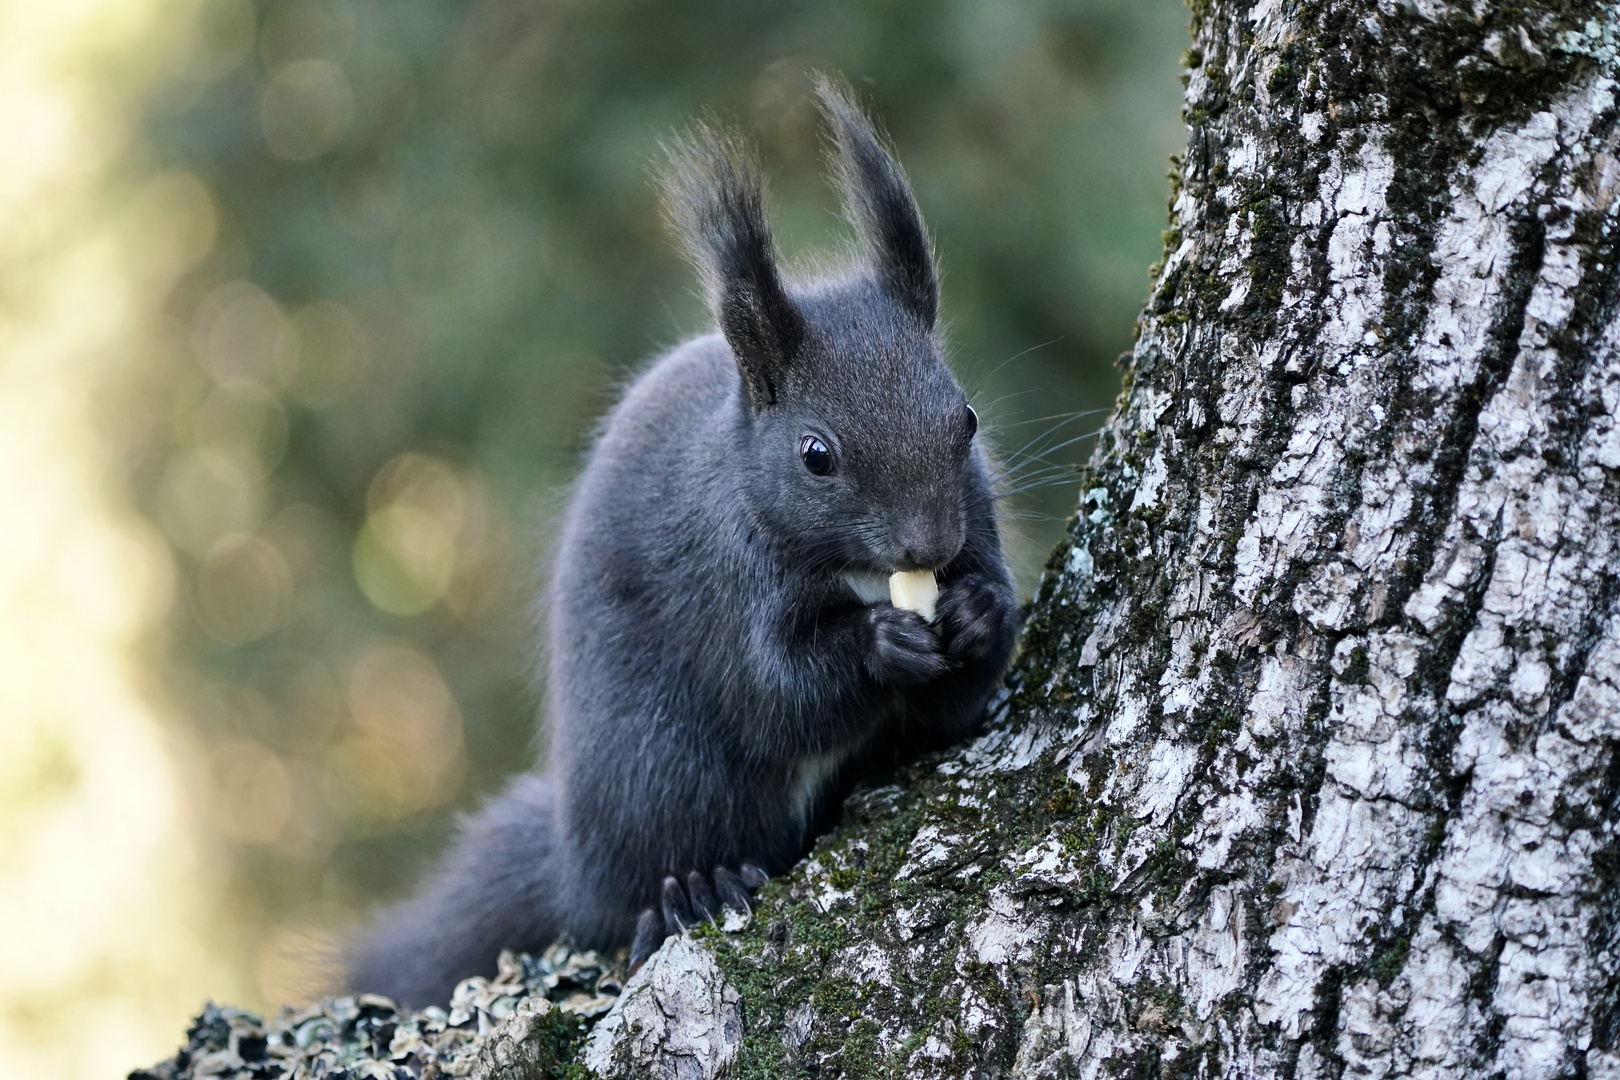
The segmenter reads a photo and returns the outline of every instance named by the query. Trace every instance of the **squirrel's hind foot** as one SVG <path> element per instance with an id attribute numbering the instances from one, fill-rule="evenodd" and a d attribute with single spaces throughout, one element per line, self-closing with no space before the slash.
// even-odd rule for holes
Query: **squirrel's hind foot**
<path id="1" fill-rule="evenodd" d="M 736 872 L 722 866 L 716 867 L 710 876 L 694 870 L 681 878 L 673 875 L 665 878 L 662 887 L 661 908 L 645 908 L 638 918 L 631 950 L 630 970 L 633 974 L 667 937 L 679 933 L 703 920 L 713 924 L 724 908 L 751 915 L 751 894 L 768 880 L 768 876 L 755 865 L 744 862 Z"/>

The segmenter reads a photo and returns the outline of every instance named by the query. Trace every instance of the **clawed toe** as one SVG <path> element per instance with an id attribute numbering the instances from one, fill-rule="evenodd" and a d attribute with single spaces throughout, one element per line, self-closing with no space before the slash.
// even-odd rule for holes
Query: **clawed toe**
<path id="1" fill-rule="evenodd" d="M 665 877 L 662 883 L 659 908 L 647 908 L 639 915 L 632 944 L 630 966 L 632 972 L 638 969 L 667 936 L 680 933 L 704 919 L 713 924 L 725 908 L 752 915 L 751 894 L 768 881 L 768 876 L 755 864 L 743 863 L 735 872 L 725 867 L 716 867 L 710 876 L 698 871 L 689 872 L 683 879 L 673 875 Z"/>
<path id="2" fill-rule="evenodd" d="M 696 915 L 707 919 L 712 925 L 716 915 L 720 913 L 721 904 L 707 878 L 698 871 L 693 871 L 687 875 L 687 889 L 691 907 Z"/>
<path id="3" fill-rule="evenodd" d="M 696 921 L 684 888 L 676 877 L 670 876 L 664 879 L 662 887 L 661 904 L 667 932 L 671 934 L 682 932 Z"/>
<path id="4" fill-rule="evenodd" d="M 737 874 L 724 867 L 717 867 L 713 875 L 715 891 L 722 904 L 742 913 L 751 914 L 750 891 Z"/>
<path id="5" fill-rule="evenodd" d="M 658 947 L 666 937 L 664 929 L 665 919 L 657 909 L 649 908 L 640 913 L 632 943 L 629 968 L 631 975 L 635 973 Z"/>

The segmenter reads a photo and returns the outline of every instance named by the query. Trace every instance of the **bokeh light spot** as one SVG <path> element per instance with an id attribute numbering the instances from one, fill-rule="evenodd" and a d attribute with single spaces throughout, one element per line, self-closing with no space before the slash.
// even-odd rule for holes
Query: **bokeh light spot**
<path id="1" fill-rule="evenodd" d="M 213 248 L 217 234 L 218 216 L 212 196 L 205 184 L 189 171 L 169 170 L 148 181 L 137 195 L 131 218 L 140 235 L 132 239 L 142 252 L 146 273 L 157 280 L 172 280 L 173 276 L 193 265 Z"/>
<path id="2" fill-rule="evenodd" d="M 294 61 L 314 59 L 337 59 L 344 53 L 353 30 L 354 17 L 349 4 L 334 4 L 317 0 L 275 0 L 267 4 L 260 32 L 259 52 L 266 69 L 274 71 Z"/>
<path id="3" fill-rule="evenodd" d="M 462 531 L 467 503 L 460 480 L 449 466 L 429 456 L 413 452 L 396 456 L 377 474 L 368 491 L 369 516 L 356 539 L 353 558 L 356 578 L 364 594 L 380 609 L 397 615 L 415 615 L 436 604 L 449 589 L 457 564 L 457 541 Z"/>
<path id="4" fill-rule="evenodd" d="M 156 494 L 157 515 L 165 533 L 176 546 L 195 555 L 204 553 L 216 540 L 232 532 L 252 532 L 264 511 L 264 491 L 254 479 L 259 470 L 256 462 L 212 448 L 186 449 L 173 456 L 162 474 Z"/>
<path id="5" fill-rule="evenodd" d="M 249 0 L 204 0 L 199 4 L 191 32 L 191 43 L 186 55 L 186 74 L 197 81 L 209 81 L 219 78 L 235 69 L 252 49 L 255 29 L 255 16 Z"/>
<path id="6" fill-rule="evenodd" d="M 204 297 L 193 316 L 193 344 L 204 367 L 219 382 L 248 379 L 270 387 L 285 386 L 296 369 L 298 338 L 274 299 L 253 283 L 241 280 L 224 283 Z"/>
<path id="7" fill-rule="evenodd" d="M 312 408 L 322 408 L 341 402 L 352 394 L 365 375 L 369 364 L 370 346 L 364 327 L 349 308 L 339 302 L 325 301 L 304 306 L 293 317 L 299 340 L 297 372 L 290 391 L 297 401 Z"/>
<path id="8" fill-rule="evenodd" d="M 292 595 L 292 576 L 284 560 L 273 546 L 257 537 L 239 534 L 223 537 L 209 550 L 197 570 L 196 595 L 201 622 L 210 633 L 227 644 L 240 645 L 262 638 L 278 627 L 285 616 Z"/>
<path id="9" fill-rule="evenodd" d="M 337 146 L 354 116 L 354 99 L 348 80 L 339 66 L 327 60 L 300 60 L 287 65 L 275 74 L 266 86 L 260 101 L 260 122 L 266 145 L 276 157 L 296 161 L 312 159 Z"/>
<path id="10" fill-rule="evenodd" d="M 208 755 L 214 807 L 221 832 L 228 838 L 242 843 L 267 844 L 277 840 L 285 827 L 292 812 L 292 788 L 285 766 L 274 752 L 256 742 L 240 741 L 218 745 Z"/>
<path id="11" fill-rule="evenodd" d="M 216 388 L 198 409 L 193 419 L 193 431 L 198 444 L 236 462 L 259 478 L 269 475 L 286 449 L 287 419 L 278 399 L 258 384 L 247 380 L 237 380 Z"/>
<path id="12" fill-rule="evenodd" d="M 328 799 L 348 814 L 371 819 L 395 819 L 449 802 L 461 787 L 466 768 L 462 721 L 459 709 L 439 670 L 422 654 L 403 646 L 384 646 L 363 654 L 350 671 L 349 704 L 353 728 L 329 756 Z"/>

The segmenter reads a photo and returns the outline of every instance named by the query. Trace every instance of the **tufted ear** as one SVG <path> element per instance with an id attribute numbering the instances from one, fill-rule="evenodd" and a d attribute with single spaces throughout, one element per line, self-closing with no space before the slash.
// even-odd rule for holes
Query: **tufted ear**
<path id="1" fill-rule="evenodd" d="M 667 147 L 669 166 L 664 187 L 667 207 L 688 252 L 701 275 L 712 312 L 735 356 L 751 406 L 757 409 L 773 406 L 784 373 L 794 360 L 804 337 L 804 317 L 785 292 L 778 269 L 775 247 L 765 218 L 763 180 L 757 162 L 744 143 L 712 125 L 701 125 Z"/>
<path id="2" fill-rule="evenodd" d="M 938 295 L 937 278 L 926 231 L 903 171 L 854 100 L 850 88 L 823 76 L 818 81 L 818 94 L 833 129 L 836 148 L 835 173 L 843 195 L 846 213 L 856 230 L 864 250 L 887 293 L 931 330 L 937 317 Z"/>

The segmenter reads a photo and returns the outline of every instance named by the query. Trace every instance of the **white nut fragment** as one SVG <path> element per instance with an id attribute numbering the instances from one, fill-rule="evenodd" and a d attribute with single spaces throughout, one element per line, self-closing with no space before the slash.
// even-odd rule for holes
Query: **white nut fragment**
<path id="1" fill-rule="evenodd" d="M 939 591 L 934 572 L 927 570 L 895 572 L 888 579 L 890 600 L 894 607 L 914 611 L 926 621 L 934 620 Z"/>

